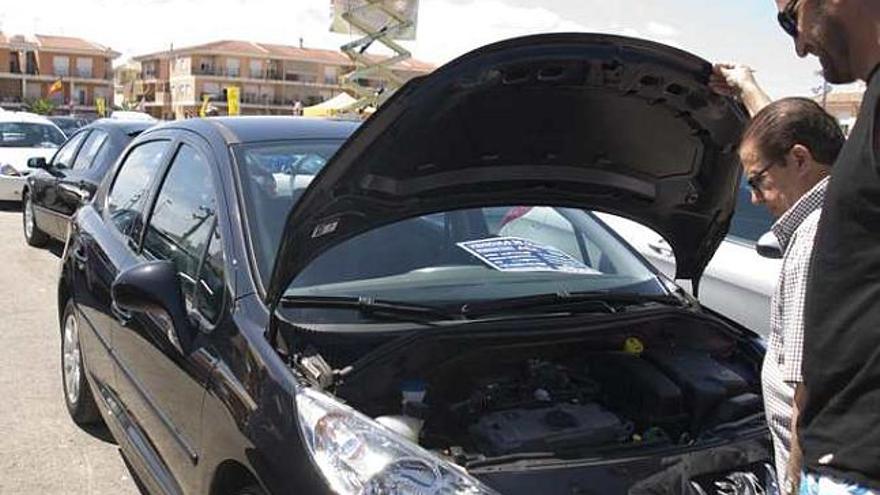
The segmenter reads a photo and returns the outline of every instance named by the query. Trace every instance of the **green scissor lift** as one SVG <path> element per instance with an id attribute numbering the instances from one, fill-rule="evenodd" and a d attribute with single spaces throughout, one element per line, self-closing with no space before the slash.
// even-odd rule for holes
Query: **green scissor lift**
<path id="1" fill-rule="evenodd" d="M 357 112 L 369 107 L 376 108 L 405 82 L 390 69 L 395 65 L 410 58 L 411 53 L 394 40 L 401 33 L 413 27 L 413 21 L 405 18 L 381 0 L 368 0 L 365 4 L 343 13 L 341 17 L 358 31 L 366 34 L 362 37 L 342 46 L 341 50 L 353 61 L 355 68 L 352 72 L 342 75 L 340 79 L 343 87 L 358 99 L 347 111 Z M 390 49 L 394 54 L 389 57 L 370 56 L 366 51 L 376 41 Z M 369 87 L 361 86 L 357 81 L 363 78 L 379 79 L 383 84 L 382 91 Z M 389 19 L 385 25 L 376 26 L 369 20 L 377 15 Z"/>

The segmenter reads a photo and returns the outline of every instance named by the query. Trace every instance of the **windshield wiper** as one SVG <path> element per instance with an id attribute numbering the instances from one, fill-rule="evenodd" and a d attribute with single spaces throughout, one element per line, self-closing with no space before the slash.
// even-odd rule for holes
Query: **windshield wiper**
<path id="1" fill-rule="evenodd" d="M 333 308 L 356 310 L 361 314 L 372 317 L 390 319 L 409 322 L 429 323 L 445 320 L 462 319 L 461 315 L 445 311 L 441 308 L 425 305 L 373 299 L 368 297 L 342 296 L 283 296 L 280 301 L 282 307 L 295 308 Z"/>
<path id="2" fill-rule="evenodd" d="M 561 292 L 549 293 L 502 299 L 464 305 L 461 309 L 462 314 L 469 318 L 480 317 L 506 311 L 517 311 L 550 310 L 564 312 L 583 312 L 590 311 L 612 313 L 617 312 L 620 306 L 638 305 L 650 302 L 658 303 L 680 307 L 686 305 L 684 301 L 673 295 L 603 292 L 590 291 L 580 292 Z"/>

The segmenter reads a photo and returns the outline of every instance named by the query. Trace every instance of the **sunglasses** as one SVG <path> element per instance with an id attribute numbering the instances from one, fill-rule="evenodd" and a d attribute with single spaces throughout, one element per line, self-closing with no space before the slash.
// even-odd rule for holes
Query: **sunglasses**
<path id="1" fill-rule="evenodd" d="M 767 171 L 775 165 L 775 163 L 771 163 L 756 173 L 747 178 L 747 183 L 753 193 L 759 195 L 763 193 L 762 189 L 762 185 Z"/>
<path id="2" fill-rule="evenodd" d="M 798 30 L 798 11 L 799 0 L 790 0 L 782 11 L 778 13 L 777 19 L 782 29 L 793 38 L 797 38 L 799 33 Z"/>

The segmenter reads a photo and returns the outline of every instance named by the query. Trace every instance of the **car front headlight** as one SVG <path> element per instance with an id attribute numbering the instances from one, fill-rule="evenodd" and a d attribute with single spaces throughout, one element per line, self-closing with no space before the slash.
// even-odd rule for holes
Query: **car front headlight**
<path id="1" fill-rule="evenodd" d="M 368 417 L 324 394 L 304 387 L 296 395 L 298 413 L 305 442 L 315 463 L 332 489 L 340 495 L 402 493 L 424 495 L 480 495 L 497 493 L 469 475 L 461 468 L 443 460 L 384 427 Z"/>
<path id="2" fill-rule="evenodd" d="M 11 176 L 17 177 L 22 175 L 20 171 L 11 165 L 5 163 L 0 166 L 0 175 Z"/>

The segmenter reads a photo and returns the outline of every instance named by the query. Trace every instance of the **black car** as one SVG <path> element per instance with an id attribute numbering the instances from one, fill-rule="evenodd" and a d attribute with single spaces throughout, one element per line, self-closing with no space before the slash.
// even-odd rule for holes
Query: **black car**
<path id="1" fill-rule="evenodd" d="M 105 420 L 135 473 L 150 493 L 617 494 L 772 493 L 774 480 L 758 379 L 764 346 L 756 334 L 706 309 L 653 268 L 591 212 L 600 210 L 635 218 L 665 235 L 676 251 L 678 276 L 696 283 L 731 222 L 739 176 L 735 146 L 746 120 L 741 106 L 708 90 L 709 63 L 689 54 L 655 43 L 606 35 L 562 34 L 513 39 L 479 49 L 402 88 L 364 124 L 279 117 L 195 119 L 150 128 L 131 144 L 92 201 L 77 213 L 65 252 L 58 291 L 65 400 L 76 423 Z M 324 163 L 308 181 L 296 181 L 299 170 L 284 163 Z"/>
<path id="2" fill-rule="evenodd" d="M 115 121 L 103 118 L 73 134 L 55 154 L 49 164 L 42 158 L 31 159 L 27 165 L 43 172 L 30 174 L 22 192 L 23 216 L 23 229 L 26 242 L 32 246 L 42 246 L 51 238 L 65 241 L 71 216 L 85 202 L 93 196 L 98 186 L 124 148 L 138 135 L 149 127 L 151 123 Z"/>
<path id="3" fill-rule="evenodd" d="M 79 116 L 50 116 L 47 118 L 56 125 L 69 137 L 73 135 L 77 130 L 90 124 L 95 119 Z"/>

